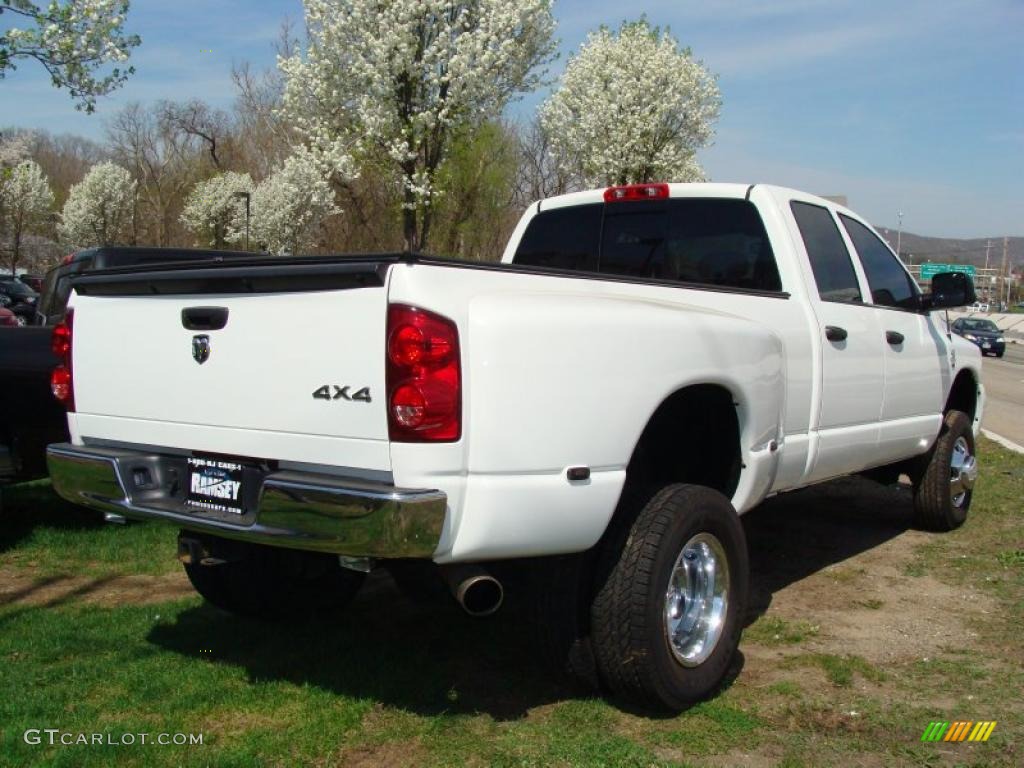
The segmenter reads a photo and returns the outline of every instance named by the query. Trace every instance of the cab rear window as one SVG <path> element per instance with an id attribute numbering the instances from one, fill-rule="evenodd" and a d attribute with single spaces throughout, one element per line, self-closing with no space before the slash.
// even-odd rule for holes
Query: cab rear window
<path id="1" fill-rule="evenodd" d="M 515 264 L 555 267 L 647 279 L 668 280 L 681 283 L 773 292 L 781 291 L 781 283 L 773 251 L 756 207 L 745 199 L 685 198 L 653 201 L 585 205 L 544 211 L 532 219 L 513 260 Z"/>
<path id="2" fill-rule="evenodd" d="M 532 219 L 518 246 L 513 263 L 535 266 L 577 270 L 596 271 L 603 204 L 590 204 L 542 211 Z"/>

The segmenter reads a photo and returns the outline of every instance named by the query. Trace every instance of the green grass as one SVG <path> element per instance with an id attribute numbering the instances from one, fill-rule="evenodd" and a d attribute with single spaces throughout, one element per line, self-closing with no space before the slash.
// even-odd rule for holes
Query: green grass
<path id="1" fill-rule="evenodd" d="M 123 573 L 159 574 L 178 570 L 175 538 L 165 526 L 130 523 L 127 527 L 104 523 L 99 513 L 72 505 L 56 497 L 47 481 L 38 481 L 4 489 L 4 524 L 0 534 L 0 563 L 31 569 L 37 576 L 44 577 L 71 573 L 99 577 Z"/>
<path id="2" fill-rule="evenodd" d="M 764 615 L 745 630 L 744 639 L 748 642 L 759 643 L 765 645 L 788 645 L 800 643 L 817 635 L 820 627 L 807 621 L 786 621 L 778 617 Z"/>
<path id="3" fill-rule="evenodd" d="M 853 603 L 860 607 L 870 610 L 879 610 L 885 605 L 884 601 L 874 598 L 871 599 L 857 600 Z"/>
<path id="4" fill-rule="evenodd" d="M 1024 568 L 1021 561 L 1024 460 L 985 441 L 982 448 L 984 470 L 967 526 L 946 536 L 909 535 L 919 542 L 904 567 L 910 590 L 938 583 L 980 591 L 990 603 L 972 619 L 970 636 L 949 636 L 926 658 L 872 661 L 843 649 L 839 629 L 821 633 L 819 616 L 781 619 L 767 600 L 746 632 L 731 680 L 717 696 L 676 717 L 652 716 L 570 688 L 536 666 L 526 629 L 513 612 L 489 621 L 472 621 L 450 605 L 414 606 L 386 585 L 366 592 L 346 614 L 332 621 L 292 626 L 260 624 L 206 607 L 197 596 L 145 605 L 83 600 L 0 602 L 0 766 L 161 766 L 412 765 L 439 766 L 635 766 L 737 764 L 753 753 L 758 765 L 813 766 L 822 764 L 1016 766 L 1024 759 L 1024 661 L 1020 649 L 1020 616 L 1024 614 Z M 96 583 L 136 572 L 175 578 L 174 529 L 155 525 L 109 526 L 53 497 L 46 482 L 5 489 L 0 538 L 0 572 L 40 582 L 70 574 Z M 72 734 L 202 733 L 202 746 L 56 746 L 26 744 L 22 735 L 30 728 L 56 728 Z M 922 744 L 919 735 L 931 719 L 998 719 L 989 744 L 959 746 Z M 855 589 L 872 574 L 853 559 L 822 568 L 838 589 Z M 899 611 L 901 602 L 888 594 L 850 602 L 851 616 Z M 798 542 L 772 558 L 784 566 L 803 556 Z M 793 590 L 801 587 L 787 575 L 776 582 Z"/>
<path id="5" fill-rule="evenodd" d="M 808 653 L 789 657 L 782 662 L 783 667 L 792 668 L 814 666 L 819 667 L 834 686 L 848 687 L 852 685 L 855 674 L 869 681 L 878 682 L 885 680 L 885 673 L 858 656 L 845 655 L 841 656 L 827 653 Z"/>
<path id="6" fill-rule="evenodd" d="M 1024 549 L 1000 551 L 996 556 L 997 562 L 1006 568 L 1020 568 L 1024 567 Z"/>

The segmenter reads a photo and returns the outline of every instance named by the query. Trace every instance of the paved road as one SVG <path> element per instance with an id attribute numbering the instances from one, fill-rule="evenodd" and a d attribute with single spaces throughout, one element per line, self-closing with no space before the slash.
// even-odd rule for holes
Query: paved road
<path id="1" fill-rule="evenodd" d="M 1007 345 L 1004 358 L 984 357 L 982 377 L 986 390 L 987 400 L 983 421 L 984 427 L 1020 445 L 1024 445 L 1024 344 Z"/>

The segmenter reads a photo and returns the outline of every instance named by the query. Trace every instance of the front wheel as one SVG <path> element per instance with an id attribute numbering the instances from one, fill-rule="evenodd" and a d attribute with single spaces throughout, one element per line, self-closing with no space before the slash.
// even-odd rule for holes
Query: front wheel
<path id="1" fill-rule="evenodd" d="M 974 439 L 970 417 L 961 411 L 951 410 L 946 414 L 941 432 L 928 458 L 927 463 L 914 484 L 914 522 L 918 527 L 935 531 L 950 531 L 960 526 L 965 522 L 971 502 L 974 486 L 978 473 Z"/>
<path id="2" fill-rule="evenodd" d="M 599 582 L 591 613 L 592 643 L 601 680 L 617 695 L 646 707 L 679 711 L 709 695 L 719 687 L 731 664 L 739 642 L 747 600 L 749 564 L 745 537 L 739 518 L 726 496 L 707 487 L 678 484 L 663 488 L 643 507 L 622 543 L 609 541 L 603 583 Z"/>

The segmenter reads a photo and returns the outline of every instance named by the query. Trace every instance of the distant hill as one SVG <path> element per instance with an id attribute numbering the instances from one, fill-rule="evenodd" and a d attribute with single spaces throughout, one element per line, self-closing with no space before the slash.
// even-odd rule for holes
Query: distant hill
<path id="1" fill-rule="evenodd" d="M 1003 245 L 1003 237 L 963 239 L 929 237 L 903 231 L 900 240 L 901 256 L 907 261 L 911 256 L 914 264 L 929 261 L 943 263 L 965 263 L 984 268 L 986 256 L 986 243 L 991 241 L 989 268 L 999 269 L 1002 263 Z M 1019 271 L 1024 265 L 1024 237 L 1010 237 L 1008 241 L 1008 261 L 1011 267 Z M 897 241 L 897 230 L 875 227 L 895 250 Z"/>

